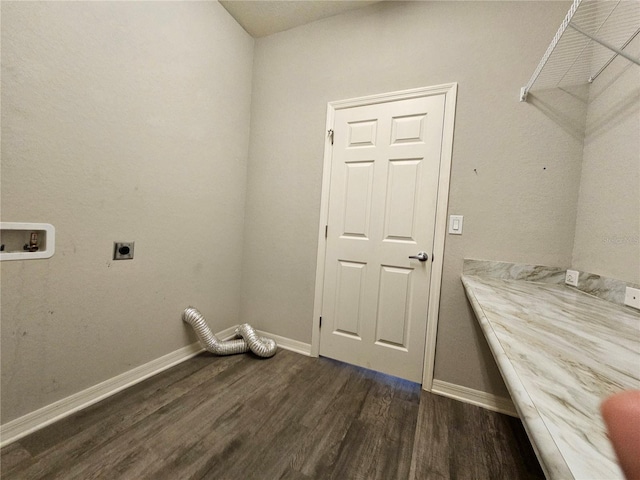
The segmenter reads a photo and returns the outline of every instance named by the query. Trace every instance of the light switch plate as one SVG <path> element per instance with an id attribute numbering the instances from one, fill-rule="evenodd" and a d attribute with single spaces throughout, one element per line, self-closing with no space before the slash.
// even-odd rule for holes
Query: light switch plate
<path id="1" fill-rule="evenodd" d="M 450 215 L 448 234 L 453 234 L 460 235 L 462 234 L 463 220 L 463 215 Z"/>

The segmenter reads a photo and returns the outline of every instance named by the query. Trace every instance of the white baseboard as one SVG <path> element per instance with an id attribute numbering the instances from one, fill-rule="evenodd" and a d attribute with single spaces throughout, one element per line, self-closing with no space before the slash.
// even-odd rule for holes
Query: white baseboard
<path id="1" fill-rule="evenodd" d="M 70 415 L 191 358 L 205 350 L 196 342 L 96 385 L 46 406 L 0 426 L 0 448 L 7 445 Z M 431 392 L 498 412 L 517 417 L 515 408 L 511 400 L 469 388 L 434 379 Z M 279 347 L 307 356 L 311 356 L 311 345 L 306 343 L 262 331 L 256 330 L 259 335 L 274 339 Z M 233 338 L 236 326 L 232 326 L 218 333 L 217 337 L 222 340 Z"/>
<path id="2" fill-rule="evenodd" d="M 284 337 L 259 330 L 256 330 L 256 333 L 260 336 L 268 337 L 276 341 L 277 345 L 282 348 L 297 353 L 308 356 L 311 356 L 311 344 L 306 343 Z"/>
<path id="3" fill-rule="evenodd" d="M 431 392 L 470 404 L 482 407 L 486 409 L 515 417 L 518 417 L 515 407 L 511 399 L 498 396 L 436 379 L 433 382 Z"/>
<path id="4" fill-rule="evenodd" d="M 0 447 L 2 447 L 100 401 L 142 381 L 191 358 L 205 350 L 196 342 L 103 382 L 27 414 L 0 426 Z M 311 345 L 284 337 L 257 330 L 258 335 L 274 339 L 279 347 L 310 357 Z M 215 334 L 221 340 L 227 340 L 234 337 L 236 325 Z"/>
<path id="5" fill-rule="evenodd" d="M 105 381 L 18 418 L 0 426 L 0 447 L 2 447 L 100 401 L 142 381 L 191 358 L 205 350 L 196 342 Z M 218 333 L 217 337 L 223 341 L 233 337 L 236 326 L 232 326 Z"/>
<path id="6" fill-rule="evenodd" d="M 198 343 L 194 343 L 112 378 L 32 412 L 0 426 L 0 446 L 4 446 L 46 426 L 51 424 L 140 382 L 188 359 L 204 351 Z"/>

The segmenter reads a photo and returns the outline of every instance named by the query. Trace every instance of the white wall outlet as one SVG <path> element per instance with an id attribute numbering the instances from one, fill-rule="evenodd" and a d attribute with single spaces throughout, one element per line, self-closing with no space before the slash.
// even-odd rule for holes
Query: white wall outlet
<path id="1" fill-rule="evenodd" d="M 574 270 L 568 270 L 566 271 L 565 282 L 566 284 L 577 287 L 578 286 L 578 282 L 579 272 Z"/>
<path id="2" fill-rule="evenodd" d="M 625 299 L 624 301 L 625 305 L 636 308 L 636 309 L 640 309 L 640 289 L 630 287 L 626 287 L 625 294 Z"/>

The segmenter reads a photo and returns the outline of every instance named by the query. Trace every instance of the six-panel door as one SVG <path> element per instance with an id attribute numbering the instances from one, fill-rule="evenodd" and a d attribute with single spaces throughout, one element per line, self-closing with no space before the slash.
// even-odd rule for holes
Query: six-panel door
<path id="1" fill-rule="evenodd" d="M 422 382 L 422 375 L 431 267 L 431 258 L 425 262 L 408 258 L 423 250 L 431 257 L 433 247 L 437 191 L 444 116 L 444 95 L 429 96 L 337 110 L 335 115 L 330 184 L 328 226 L 325 267 L 320 354 L 343 361 L 418 382 Z"/>

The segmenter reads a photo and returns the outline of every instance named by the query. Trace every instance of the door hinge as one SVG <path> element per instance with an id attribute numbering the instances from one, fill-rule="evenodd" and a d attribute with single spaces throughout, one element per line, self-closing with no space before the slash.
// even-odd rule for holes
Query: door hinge
<path id="1" fill-rule="evenodd" d="M 329 137 L 331 141 L 331 145 L 335 144 L 334 143 L 334 131 L 333 129 L 329 129 L 328 132 L 328 137 Z"/>
<path id="2" fill-rule="evenodd" d="M 325 239 L 328 238 L 328 225 L 325 225 Z"/>
<path id="3" fill-rule="evenodd" d="M 320 329 L 322 326 L 322 316 L 320 316 L 319 325 Z"/>

